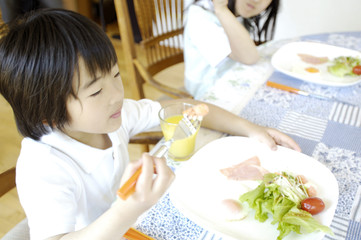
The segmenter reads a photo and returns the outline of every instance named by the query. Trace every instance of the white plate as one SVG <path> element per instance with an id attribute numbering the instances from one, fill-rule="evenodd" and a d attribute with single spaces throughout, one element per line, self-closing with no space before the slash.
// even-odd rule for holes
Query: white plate
<path id="1" fill-rule="evenodd" d="M 269 240 L 276 239 L 278 235 L 277 225 L 271 225 L 272 217 L 262 224 L 254 219 L 254 210 L 242 221 L 226 221 L 219 212 L 220 201 L 229 198 L 238 199 L 241 194 L 254 188 L 258 185 L 258 181 L 230 181 L 218 170 L 241 162 L 253 156 L 258 156 L 262 166 L 271 172 L 287 171 L 296 174 L 303 174 L 308 180 L 316 185 L 318 192 L 317 196 L 323 199 L 326 206 L 325 211 L 313 217 L 324 225 L 330 226 L 338 200 L 338 184 L 333 174 L 323 165 L 307 155 L 279 146 L 277 151 L 271 151 L 268 146 L 251 139 L 242 137 L 227 137 L 213 141 L 201 149 L 189 160 L 176 171 L 176 179 L 170 190 L 170 198 L 173 203 L 184 215 L 204 228 L 216 233 L 226 239 Z M 283 240 L 320 240 L 324 235 L 323 231 L 309 234 L 301 234 L 291 233 Z"/>
<path id="2" fill-rule="evenodd" d="M 337 86 L 341 87 L 353 85 L 359 83 L 361 80 L 361 76 L 355 76 L 337 77 L 331 74 L 327 70 L 328 65 L 329 66 L 333 64 L 329 62 L 322 64 L 309 64 L 302 61 L 298 54 L 307 54 L 318 57 L 327 57 L 331 61 L 335 58 L 341 56 L 361 57 L 361 53 L 357 51 L 345 48 L 314 42 L 294 42 L 282 46 L 272 57 L 271 62 L 275 69 L 283 73 L 302 80 L 313 83 L 330 86 Z M 304 69 L 308 67 L 316 67 L 321 72 L 315 73 L 309 73 Z"/>

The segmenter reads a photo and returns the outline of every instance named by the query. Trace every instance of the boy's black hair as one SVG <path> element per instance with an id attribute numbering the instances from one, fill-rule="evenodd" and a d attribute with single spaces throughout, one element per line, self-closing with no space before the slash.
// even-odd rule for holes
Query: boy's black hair
<path id="1" fill-rule="evenodd" d="M 66 107 L 66 102 L 69 96 L 76 97 L 77 89 L 73 89 L 73 79 L 79 80 L 78 60 L 82 58 L 89 73 L 93 78 L 98 73 L 108 73 L 117 62 L 117 57 L 113 46 L 108 37 L 96 23 L 80 14 L 62 9 L 41 9 L 19 18 L 7 25 L 2 26 L 2 37 L 0 41 L 0 92 L 12 107 L 19 132 L 25 137 L 29 137 L 38 141 L 42 135 L 49 133 L 50 128 L 58 127 L 61 131 L 69 119 Z"/>

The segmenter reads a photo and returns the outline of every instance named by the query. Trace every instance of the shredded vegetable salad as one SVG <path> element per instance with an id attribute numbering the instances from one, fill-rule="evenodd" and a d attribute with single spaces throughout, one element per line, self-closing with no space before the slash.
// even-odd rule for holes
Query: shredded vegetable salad
<path id="1" fill-rule="evenodd" d="M 278 224 L 278 228 L 279 234 L 276 240 L 280 240 L 282 239 L 293 231 L 299 234 L 306 233 L 310 233 L 316 231 L 321 231 L 333 235 L 333 234 L 330 228 L 321 224 L 308 212 L 301 209 L 301 201 L 308 198 L 307 190 L 301 179 L 285 172 L 280 173 L 282 174 L 274 173 L 265 174 L 263 181 L 259 184 L 257 188 L 241 195 L 239 199 L 242 202 L 247 202 L 250 208 L 255 209 L 255 219 L 261 222 L 266 221 L 270 214 L 273 218 L 272 224 Z"/>
<path id="2" fill-rule="evenodd" d="M 332 74 L 338 77 L 351 76 L 357 76 L 361 74 L 361 72 L 357 69 L 361 69 L 361 58 L 348 56 L 341 56 L 336 58 L 332 61 L 332 65 L 328 67 L 328 71 Z"/>

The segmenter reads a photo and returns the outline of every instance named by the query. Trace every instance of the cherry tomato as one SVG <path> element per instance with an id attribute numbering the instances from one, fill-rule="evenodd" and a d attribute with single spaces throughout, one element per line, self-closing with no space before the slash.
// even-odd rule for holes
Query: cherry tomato
<path id="1" fill-rule="evenodd" d="M 311 198 L 307 198 L 301 201 L 301 209 L 302 209 L 312 214 L 313 215 L 317 214 L 324 210 L 325 206 L 324 202 L 319 198 L 315 197 L 309 197 Z"/>
<path id="2" fill-rule="evenodd" d="M 353 67 L 353 73 L 357 75 L 361 75 L 361 65 L 356 65 L 358 66 Z"/>

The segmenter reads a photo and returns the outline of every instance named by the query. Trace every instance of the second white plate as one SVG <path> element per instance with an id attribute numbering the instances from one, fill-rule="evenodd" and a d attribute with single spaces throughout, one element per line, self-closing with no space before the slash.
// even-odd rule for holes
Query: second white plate
<path id="1" fill-rule="evenodd" d="M 239 163 L 253 156 L 258 156 L 262 166 L 271 172 L 287 171 L 296 174 L 302 174 L 317 186 L 318 196 L 325 202 L 326 208 L 322 213 L 314 216 L 318 221 L 325 225 L 330 226 L 335 211 L 338 199 L 338 184 L 333 174 L 323 165 L 311 157 L 283 147 L 278 147 L 277 151 L 270 150 L 268 146 L 252 139 L 241 137 L 227 137 L 213 141 L 201 149 L 189 160 L 176 171 L 176 179 L 170 190 L 170 198 L 174 205 L 186 216 L 204 228 L 216 233 L 226 239 L 271 240 L 278 237 L 277 225 L 271 225 L 272 217 L 263 223 L 255 221 L 253 211 L 244 219 L 240 221 L 228 221 L 223 218 L 218 209 L 222 200 L 227 198 L 238 199 L 240 195 L 256 187 L 259 183 L 255 181 L 229 181 L 219 170 Z M 292 233 L 283 240 L 319 240 L 325 235 L 321 232 L 302 235 Z"/>
<path id="2" fill-rule="evenodd" d="M 321 43 L 311 42 L 292 42 L 294 43 L 289 43 L 281 47 L 272 57 L 271 62 L 275 69 L 283 73 L 302 80 L 313 83 L 330 86 L 336 86 L 343 87 L 353 85 L 359 83 L 361 80 L 361 76 L 347 76 L 342 78 L 333 75 L 328 72 L 327 67 L 332 64 L 329 62 L 322 64 L 312 64 L 302 61 L 298 54 L 306 54 L 318 57 L 327 57 L 330 61 L 339 56 L 344 56 L 361 57 L 361 53 L 357 51 L 349 49 Z M 304 70 L 308 67 L 314 67 L 318 69 L 319 73 L 311 73 Z"/>

